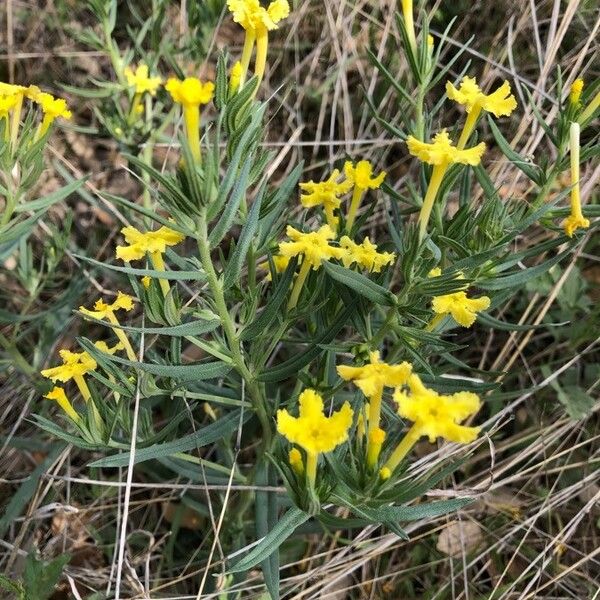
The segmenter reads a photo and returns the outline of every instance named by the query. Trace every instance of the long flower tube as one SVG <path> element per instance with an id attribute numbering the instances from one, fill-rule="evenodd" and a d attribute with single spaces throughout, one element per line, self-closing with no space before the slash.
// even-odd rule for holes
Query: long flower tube
<path id="1" fill-rule="evenodd" d="M 412 136 L 408 136 L 407 141 L 409 152 L 420 160 L 434 166 L 419 217 L 419 239 L 422 240 L 425 236 L 434 201 L 437 195 L 444 177 L 450 165 L 454 163 L 467 164 L 474 166 L 478 165 L 485 150 L 486 146 L 483 142 L 471 148 L 461 150 L 454 146 L 445 129 L 434 137 L 432 143 L 425 143 Z"/>
<path id="2" fill-rule="evenodd" d="M 572 237 L 576 230 L 580 228 L 587 229 L 590 225 L 590 220 L 584 217 L 582 210 L 580 186 L 580 125 L 576 122 L 572 122 L 570 128 L 570 156 L 571 178 L 571 191 L 570 195 L 571 209 L 571 213 L 564 222 L 563 226 L 567 236 Z"/>
<path id="3" fill-rule="evenodd" d="M 407 384 L 408 392 L 399 387 L 394 394 L 394 399 L 398 406 L 398 415 L 413 422 L 412 426 L 394 450 L 381 470 L 380 475 L 383 479 L 387 479 L 410 451 L 421 437 L 427 436 L 432 444 L 439 438 L 458 443 L 471 443 L 478 435 L 481 428 L 461 425 L 461 422 L 478 412 L 481 403 L 477 395 L 470 392 L 460 392 L 450 395 L 442 395 L 426 387 L 415 373 L 409 377 Z"/>

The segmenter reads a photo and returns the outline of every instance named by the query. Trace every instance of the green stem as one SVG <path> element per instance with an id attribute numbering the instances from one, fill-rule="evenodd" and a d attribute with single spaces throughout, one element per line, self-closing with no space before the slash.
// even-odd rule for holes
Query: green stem
<path id="1" fill-rule="evenodd" d="M 265 400 L 260 390 L 258 383 L 248 368 L 243 357 L 238 336 L 236 332 L 235 325 L 227 307 L 221 282 L 218 277 L 214 267 L 210 253 L 206 216 L 206 212 L 200 216 L 198 223 L 199 234 L 197 240 L 201 264 L 206 274 L 208 285 L 211 291 L 217 312 L 220 318 L 222 327 L 226 337 L 234 366 L 246 384 L 252 404 L 261 424 L 263 432 L 262 441 L 263 451 L 269 450 L 271 443 L 272 433 Z"/>

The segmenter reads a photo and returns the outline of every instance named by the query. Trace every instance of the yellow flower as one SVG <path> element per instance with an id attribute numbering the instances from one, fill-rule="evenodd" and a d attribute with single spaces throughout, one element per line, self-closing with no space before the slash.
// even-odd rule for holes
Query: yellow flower
<path id="1" fill-rule="evenodd" d="M 477 312 L 485 310 L 490 307 L 490 299 L 486 296 L 471 299 L 467 297 L 466 292 L 461 291 L 450 294 L 434 297 L 432 303 L 432 308 L 435 313 L 442 317 L 449 314 L 453 317 L 455 321 L 464 327 L 471 327 L 476 320 Z"/>
<path id="2" fill-rule="evenodd" d="M 289 256 L 273 255 L 272 258 L 276 273 L 280 273 L 284 272 L 287 268 L 291 259 Z M 259 268 L 264 270 L 269 271 L 270 265 L 268 261 L 264 261 L 259 264 Z M 266 281 L 271 281 L 271 274 L 272 273 L 268 272 L 265 278 Z"/>
<path id="3" fill-rule="evenodd" d="M 194 77 L 188 77 L 181 81 L 175 78 L 169 78 L 165 87 L 174 101 L 186 107 L 197 107 L 209 103 L 213 97 L 214 85 L 212 82 L 203 82 L 199 79 Z"/>
<path id="4" fill-rule="evenodd" d="M 395 253 L 383 252 L 384 253 L 377 252 L 377 245 L 371 243 L 368 237 L 365 237 L 362 244 L 357 244 L 351 240 L 348 236 L 343 236 L 340 240 L 340 246 L 347 251 L 342 257 L 342 261 L 345 267 L 349 267 L 355 263 L 371 272 L 379 273 L 383 267 L 393 262 L 396 257 Z"/>
<path id="5" fill-rule="evenodd" d="M 84 377 L 87 373 L 96 369 L 97 364 L 90 354 L 84 351 L 76 353 L 65 349 L 60 349 L 59 354 L 63 362 L 61 366 L 46 369 L 41 371 L 41 375 L 49 379 L 54 383 L 58 381 L 65 383 L 73 379 L 78 387 L 85 401 L 92 397 Z M 110 349 L 105 342 L 100 341 L 95 343 L 96 348 L 103 352 L 113 354 L 123 347 L 120 343 Z"/>
<path id="6" fill-rule="evenodd" d="M 340 207 L 341 201 L 340 196 L 348 192 L 352 186 L 352 182 L 346 180 L 338 183 L 340 171 L 336 168 L 327 180 L 316 182 L 312 181 L 300 183 L 299 185 L 302 191 L 307 192 L 301 195 L 300 199 L 303 206 L 307 208 L 322 205 L 326 216 L 328 225 L 336 231 L 339 220 L 334 214 L 334 211 Z"/>
<path id="7" fill-rule="evenodd" d="M 58 381 L 65 383 L 79 376 L 82 376 L 97 368 L 97 362 L 86 352 L 72 352 L 66 349 L 60 349 L 59 354 L 64 364 L 60 366 L 49 368 L 41 371 L 41 375 L 49 379 L 54 383 Z"/>
<path id="8" fill-rule="evenodd" d="M 382 395 L 384 387 L 396 387 L 405 384 L 412 371 L 411 365 L 406 362 L 394 365 L 389 365 L 380 360 L 380 354 L 377 350 L 370 353 L 370 363 L 359 367 L 344 365 L 337 366 L 337 371 L 340 377 L 346 381 L 352 381 L 362 391 L 364 395 L 370 399 Z"/>
<path id="9" fill-rule="evenodd" d="M 431 177 L 419 216 L 419 240 L 423 239 L 426 232 L 427 226 L 434 202 L 446 172 L 450 164 L 455 163 L 467 164 L 475 166 L 479 164 L 486 147 L 485 143 L 481 143 L 474 147 L 467 149 L 459 149 L 453 145 L 445 129 L 435 136 L 432 143 L 426 143 L 418 140 L 412 136 L 408 136 L 407 141 L 409 152 L 424 162 L 434 166 Z"/>
<path id="10" fill-rule="evenodd" d="M 145 276 L 141 278 L 141 280 L 142 284 L 145 289 L 149 289 L 149 288 L 151 284 L 151 277 L 147 276 Z"/>
<path id="11" fill-rule="evenodd" d="M 50 94 L 45 92 L 35 93 L 33 98 L 40 106 L 44 114 L 41 126 L 36 138 L 38 138 L 44 135 L 56 118 L 61 117 L 69 120 L 73 116 L 67 105 L 66 100 L 60 98 L 56 98 Z"/>
<path id="12" fill-rule="evenodd" d="M 24 86 L 0 82 L 0 96 L 11 96 L 21 94 L 23 94 L 27 88 Z"/>
<path id="13" fill-rule="evenodd" d="M 386 433 L 382 429 L 377 427 L 370 432 L 368 441 L 367 464 L 369 468 L 374 468 L 377 464 L 383 443 L 386 437 Z"/>
<path id="14" fill-rule="evenodd" d="M 152 255 L 155 253 L 165 253 L 167 247 L 176 245 L 185 239 L 185 235 L 164 226 L 155 231 L 143 233 L 131 226 L 127 226 L 120 230 L 129 246 L 117 246 L 116 251 L 116 257 L 127 262 L 142 259 L 146 253 Z"/>
<path id="15" fill-rule="evenodd" d="M 236 61 L 232 67 L 230 72 L 229 87 L 229 92 L 231 96 L 236 93 L 240 86 L 242 74 L 242 65 L 240 61 Z"/>
<path id="16" fill-rule="evenodd" d="M 395 365 L 389 365 L 381 361 L 379 352 L 375 351 L 370 353 L 370 364 L 359 367 L 355 367 L 343 365 L 337 366 L 338 375 L 344 380 L 353 382 L 369 400 L 368 413 L 367 456 L 371 467 L 377 462 L 381 444 L 372 449 L 373 445 L 377 446 L 377 440 L 372 438 L 379 427 L 381 416 L 381 406 L 384 387 L 396 387 L 406 383 L 412 371 L 412 366 L 406 362 Z"/>
<path id="17" fill-rule="evenodd" d="M 162 256 L 167 247 L 173 246 L 179 243 L 185 239 L 184 235 L 165 226 L 160 227 L 159 230 L 143 233 L 131 226 L 127 226 L 120 231 L 124 236 L 126 242 L 130 245 L 124 246 L 117 246 L 116 251 L 116 257 L 126 262 L 142 259 L 148 253 L 152 261 L 155 270 L 161 271 L 165 271 L 165 264 Z M 168 281 L 164 279 L 159 279 L 159 283 L 165 297 L 169 294 L 170 288 Z"/>
<path id="18" fill-rule="evenodd" d="M 572 105 L 578 105 L 580 100 L 581 95 L 584 87 L 584 79 L 578 78 L 572 83 L 570 90 L 569 99 Z"/>
<path id="19" fill-rule="evenodd" d="M 118 310 L 124 310 L 127 312 L 133 309 L 134 304 L 133 297 L 118 291 L 116 300 L 112 303 L 108 304 L 101 300 L 96 301 L 93 311 L 80 305 L 79 309 L 83 314 L 99 320 L 108 319 Z"/>
<path id="20" fill-rule="evenodd" d="M 354 186 L 352 199 L 347 218 L 347 229 L 351 230 L 358 210 L 363 197 L 367 189 L 374 190 L 379 188 L 383 182 L 387 173 L 383 171 L 373 178 L 373 166 L 369 161 L 361 160 L 354 166 L 351 161 L 346 161 L 344 165 L 344 171 L 348 181 Z"/>
<path id="21" fill-rule="evenodd" d="M 279 247 L 279 252 L 281 256 L 289 258 L 296 256 L 303 256 L 302 263 L 287 305 L 289 310 L 295 307 L 301 291 L 311 268 L 315 270 L 319 268 L 322 263 L 333 258 L 340 259 L 345 251 L 341 248 L 329 245 L 329 241 L 335 238 L 335 234 L 329 225 L 322 226 L 318 231 L 303 233 L 288 225 L 286 232 L 292 242 L 280 242 Z"/>
<path id="22" fill-rule="evenodd" d="M 111 304 L 107 304 L 102 300 L 98 300 L 94 305 L 94 309 L 87 309 L 83 306 L 79 306 L 79 310 L 83 315 L 102 320 L 106 319 L 112 326 L 113 331 L 118 338 L 122 346 L 126 351 L 129 360 L 136 361 L 137 357 L 125 332 L 121 327 L 115 313 L 120 310 L 128 312 L 133 309 L 133 297 L 118 291 L 116 300 Z"/>
<path id="23" fill-rule="evenodd" d="M 481 405 L 480 399 L 476 394 L 469 392 L 460 392 L 450 395 L 442 395 L 426 387 L 417 375 L 413 373 L 408 381 L 409 393 L 399 388 L 394 395 L 394 399 L 398 405 L 398 412 L 400 416 L 413 422 L 412 426 L 393 452 L 384 467 L 388 472 L 379 471 L 382 478 L 387 478 L 419 439 L 424 436 L 428 437 L 430 442 L 434 443 L 437 438 L 443 438 L 449 441 L 460 443 L 470 443 L 479 435 L 480 428 L 461 425 L 462 421 L 477 413 Z"/>
<path id="24" fill-rule="evenodd" d="M 447 166 L 454 163 L 468 164 L 476 167 L 480 162 L 487 145 L 483 142 L 472 148 L 461 150 L 454 146 L 445 128 L 433 137 L 433 143 L 428 143 L 422 142 L 410 135 L 407 137 L 407 143 L 410 154 L 417 157 L 422 161 L 434 166 Z"/>
<path id="25" fill-rule="evenodd" d="M 292 448 L 289 452 L 288 458 L 290 465 L 295 472 L 298 476 L 302 476 L 304 472 L 304 465 L 302 455 L 300 451 L 296 448 Z"/>
<path id="26" fill-rule="evenodd" d="M 580 228 L 587 229 L 590 225 L 590 221 L 583 216 L 582 210 L 580 190 L 580 125 L 576 122 L 572 122 L 570 128 L 570 156 L 571 178 L 571 196 L 570 200 L 571 208 L 571 213 L 564 222 L 563 225 L 565 232 L 568 237 L 572 237 L 576 230 Z"/>
<path id="27" fill-rule="evenodd" d="M 449 98 L 464 106 L 468 114 L 474 110 L 484 110 L 493 114 L 497 117 L 508 116 L 514 111 L 517 106 L 516 98 L 511 94 L 510 82 L 504 81 L 500 87 L 490 94 L 484 94 L 478 85 L 475 78 L 464 76 L 458 89 L 450 82 L 446 82 L 446 91 Z"/>
<path id="28" fill-rule="evenodd" d="M 409 393 L 400 389 L 394 393 L 394 399 L 398 406 L 398 415 L 415 423 L 421 431 L 421 435 L 428 437 L 430 442 L 434 443 L 438 437 L 458 443 L 468 443 L 475 440 L 481 428 L 464 426 L 459 424 L 470 416 L 475 414 L 479 411 L 481 404 L 479 397 L 475 394 L 470 392 L 460 392 L 449 395 L 441 395 L 425 386 L 417 375 L 413 373 L 408 382 Z"/>
<path id="29" fill-rule="evenodd" d="M 307 389 L 299 396 L 299 417 L 292 417 L 287 410 L 283 409 L 277 411 L 277 430 L 291 442 L 303 448 L 307 454 L 307 463 L 306 468 L 309 481 L 314 485 L 316 474 L 318 455 L 325 452 L 330 452 L 348 439 L 348 431 L 352 423 L 353 412 L 348 402 L 344 403 L 340 410 L 327 417 L 323 414 L 324 404 L 322 397 L 312 389 Z"/>
<path id="30" fill-rule="evenodd" d="M 463 150 L 475 127 L 482 109 L 498 117 L 509 116 L 517 106 L 516 98 L 511 94 L 510 83 L 506 81 L 495 91 L 488 95 L 484 94 L 477 84 L 476 79 L 465 76 L 457 90 L 451 82 L 446 82 L 446 91 L 449 98 L 465 106 L 468 115 L 457 145 L 458 150 Z"/>
<path id="31" fill-rule="evenodd" d="M 71 403 L 68 399 L 64 390 L 65 389 L 61 387 L 55 386 L 51 391 L 47 393 L 44 397 L 50 400 L 55 400 L 62 409 L 73 421 L 77 423 L 81 423 L 81 418 L 78 414 L 74 409 Z"/>
<path id="32" fill-rule="evenodd" d="M 416 56 L 417 50 L 413 12 L 413 0 L 401 0 L 401 4 L 404 23 L 408 39 L 413 55 Z"/>
<path id="33" fill-rule="evenodd" d="M 289 15 L 289 5 L 287 0 L 276 0 L 270 3 L 266 9 L 261 6 L 259 0 L 228 0 L 227 5 L 232 15 L 235 22 L 239 24 L 247 31 L 252 31 L 257 35 L 264 30 L 273 30 L 278 28 L 277 23 Z"/>
<path id="34" fill-rule="evenodd" d="M 150 77 L 148 65 L 140 64 L 135 71 L 129 66 L 124 69 L 124 73 L 128 86 L 135 87 L 135 93 L 140 95 L 147 92 L 154 96 L 162 81 L 161 77 Z"/>
<path id="35" fill-rule="evenodd" d="M 5 119 L 4 139 L 7 141 L 10 139 L 11 125 L 9 121 L 9 112 L 13 110 L 17 105 L 19 101 L 19 95 L 12 95 L 0 96 L 0 120 Z"/>
<path id="36" fill-rule="evenodd" d="M 386 172 L 384 171 L 380 172 L 377 176 L 373 177 L 373 166 L 368 160 L 361 160 L 355 165 L 350 161 L 346 161 L 344 165 L 344 172 L 347 178 L 354 186 L 354 187 L 364 191 L 368 189 L 378 189 L 383 182 L 386 176 Z"/>
<path id="37" fill-rule="evenodd" d="M 9 96 L 0 96 L 0 117 L 7 117 L 8 113 L 16 106 L 17 102 L 17 95 L 11 95 Z"/>
<path id="38" fill-rule="evenodd" d="M 213 82 L 205 82 L 193 77 L 189 77 L 181 81 L 175 78 L 170 78 L 165 86 L 174 101 L 182 105 L 185 126 L 186 136 L 193 157 L 196 163 L 201 163 L 200 140 L 200 126 L 201 122 L 200 105 L 209 103 L 213 96 L 214 86 Z"/>
<path id="39" fill-rule="evenodd" d="M 329 241 L 335 239 L 335 234 L 331 228 L 327 225 L 322 226 L 316 231 L 305 233 L 299 231 L 288 225 L 286 230 L 287 236 L 293 241 L 289 242 L 283 242 L 279 244 L 279 251 L 281 256 L 290 258 L 296 256 L 303 255 L 303 264 L 307 264 L 316 270 L 321 266 L 322 262 L 330 260 L 332 258 L 341 258 L 343 254 L 343 249 L 329 245 Z"/>
<path id="40" fill-rule="evenodd" d="M 268 44 L 268 32 L 278 28 L 278 23 L 289 15 L 289 4 L 287 0 L 273 0 L 266 9 L 261 6 L 259 0 L 228 0 L 227 4 L 235 22 L 239 23 L 245 30 L 245 39 L 241 62 L 240 85 L 244 84 L 255 42 L 257 47 L 254 73 L 260 82 L 264 74 L 266 64 Z"/>

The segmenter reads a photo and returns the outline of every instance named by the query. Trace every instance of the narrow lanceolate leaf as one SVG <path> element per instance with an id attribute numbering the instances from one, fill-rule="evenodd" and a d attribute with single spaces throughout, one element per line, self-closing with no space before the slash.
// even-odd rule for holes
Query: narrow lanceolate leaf
<path id="1" fill-rule="evenodd" d="M 110 325 L 114 329 L 120 329 L 129 332 L 152 335 L 162 335 L 174 337 L 185 337 L 208 333 L 220 326 L 220 320 L 198 320 L 169 327 L 139 327 L 119 325 Z M 106 326 L 106 322 L 85 316 L 86 320 Z"/>
<path id="2" fill-rule="evenodd" d="M 258 226 L 260 208 L 263 194 L 259 194 L 254 202 L 249 213 L 245 224 L 242 230 L 236 247 L 231 258 L 226 266 L 224 276 L 224 284 L 225 290 L 236 283 L 240 275 L 242 267 Z"/>
<path id="3" fill-rule="evenodd" d="M 247 410 L 240 416 L 241 411 L 237 409 L 228 413 L 213 423 L 193 433 L 172 441 L 137 449 L 135 453 L 134 464 L 156 459 L 160 459 L 208 445 L 225 438 L 229 436 L 253 416 L 252 412 Z M 125 466 L 129 463 L 130 453 L 124 452 L 117 455 L 103 458 L 93 462 L 88 466 L 97 467 L 116 467 Z"/>
<path id="4" fill-rule="evenodd" d="M 243 341 L 252 339 L 262 332 L 264 332 L 277 316 L 279 309 L 289 294 L 291 283 L 296 269 L 297 259 L 293 258 L 290 262 L 285 272 L 279 281 L 272 295 L 269 299 L 267 304 L 259 316 L 241 332 L 240 339 Z"/>
<path id="5" fill-rule="evenodd" d="M 42 209 L 46 209 L 52 205 L 66 198 L 78 189 L 87 181 L 87 177 L 74 181 L 44 197 L 28 202 L 20 204 L 15 208 L 15 212 L 32 211 Z"/>
<path id="6" fill-rule="evenodd" d="M 245 571 L 268 558 L 287 538 L 291 536 L 298 527 L 309 519 L 310 515 L 296 507 L 293 507 L 283 516 L 277 524 L 247 555 L 230 569 L 232 573 Z"/>
<path id="7" fill-rule="evenodd" d="M 554 265 L 561 261 L 569 251 L 567 250 L 538 265 L 526 269 L 510 275 L 493 279 L 478 281 L 477 284 L 479 288 L 486 290 L 499 290 L 514 287 L 520 287 L 530 280 L 541 275 L 546 272 Z"/>
<path id="8" fill-rule="evenodd" d="M 233 190 L 231 196 L 224 209 L 221 217 L 209 235 L 209 243 L 211 248 L 216 247 L 222 240 L 231 227 L 234 221 L 242 199 L 246 194 L 249 175 L 253 160 L 253 155 L 250 155 L 245 161 Z"/>
<path id="9" fill-rule="evenodd" d="M 529 162 L 512 148 L 495 124 L 492 118 L 488 118 L 488 122 L 493 135 L 498 145 L 505 156 L 532 181 L 538 185 L 543 185 L 543 175 L 539 169 L 539 168 Z"/>
<path id="10" fill-rule="evenodd" d="M 216 361 L 192 364 L 181 365 L 159 364 L 148 363 L 128 360 L 114 355 L 109 355 L 98 350 L 89 340 L 83 338 L 78 340 L 84 349 L 88 351 L 96 360 L 117 363 L 135 368 L 154 375 L 176 379 L 187 380 L 204 380 L 222 377 L 228 373 L 231 369 L 231 365 L 221 361 Z"/>
<path id="11" fill-rule="evenodd" d="M 298 353 L 297 355 L 275 367 L 267 369 L 259 374 L 258 380 L 268 382 L 274 382 L 283 380 L 298 372 L 323 352 L 322 345 L 330 343 L 341 329 L 347 324 L 355 308 L 354 304 L 347 306 L 338 316 L 329 328 L 322 334 L 313 340 L 309 347 L 303 352 Z"/>
<path id="12" fill-rule="evenodd" d="M 332 263 L 325 262 L 324 265 L 327 274 L 337 281 L 345 285 L 369 300 L 379 305 L 393 306 L 396 302 L 395 295 L 385 288 L 373 282 L 362 274 Z"/>
<path id="13" fill-rule="evenodd" d="M 376 522 L 405 522 L 438 517 L 460 509 L 474 501 L 470 498 L 456 498 L 452 499 L 420 504 L 413 506 L 387 506 L 376 508 L 363 509 L 365 513 L 370 515 Z"/>

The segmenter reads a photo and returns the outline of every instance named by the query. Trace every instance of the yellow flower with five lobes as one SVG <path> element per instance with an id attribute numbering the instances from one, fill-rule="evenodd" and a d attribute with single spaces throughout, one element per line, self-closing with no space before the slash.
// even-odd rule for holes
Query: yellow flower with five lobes
<path id="1" fill-rule="evenodd" d="M 385 171 L 380 172 L 377 176 L 373 176 L 373 166 L 369 161 L 361 160 L 355 165 L 350 161 L 346 161 L 344 165 L 344 172 L 349 182 L 354 186 L 352 198 L 347 219 L 347 229 L 350 230 L 353 226 L 356 215 L 365 192 L 369 189 L 374 190 L 379 188 L 387 175 Z"/>
<path id="2" fill-rule="evenodd" d="M 209 103 L 213 97 L 214 89 L 214 84 L 211 82 L 203 82 L 199 79 L 194 77 L 188 77 L 181 81 L 175 78 L 170 78 L 166 83 L 165 88 L 169 93 L 174 101 L 182 105 L 185 126 L 186 136 L 194 159 L 197 163 L 201 163 L 200 140 L 200 124 L 201 120 L 200 111 L 200 106 Z"/>
<path id="3" fill-rule="evenodd" d="M 287 0 L 273 0 L 267 8 L 262 7 L 259 0 L 228 0 L 227 5 L 235 22 L 241 25 L 245 31 L 245 39 L 241 62 L 240 86 L 244 84 L 255 42 L 257 46 L 254 73 L 258 78 L 260 83 L 264 74 L 266 64 L 268 44 L 268 31 L 278 29 L 278 23 L 289 15 L 290 8 Z"/>
<path id="4" fill-rule="evenodd" d="M 348 439 L 348 431 L 353 421 L 353 412 L 348 401 L 339 410 L 334 412 L 328 417 L 323 414 L 324 408 L 323 398 L 315 391 L 311 389 L 306 389 L 299 396 L 299 417 L 293 417 L 285 408 L 277 411 L 277 431 L 292 443 L 297 445 L 304 449 L 307 455 L 306 470 L 308 481 L 314 486 L 316 478 L 318 455 L 322 453 L 330 452 Z"/>
<path id="5" fill-rule="evenodd" d="M 57 386 L 55 386 L 51 391 L 44 395 L 44 398 L 56 401 L 60 407 L 67 415 L 70 419 L 77 423 L 81 423 L 81 418 L 75 410 L 66 395 L 64 388 Z"/>
<path id="6" fill-rule="evenodd" d="M 514 111 L 517 106 L 516 98 L 511 93 L 511 89 L 509 81 L 504 81 L 500 87 L 490 94 L 484 94 L 478 85 L 475 78 L 464 76 L 458 89 L 450 82 L 446 82 L 446 92 L 449 98 L 464 106 L 468 115 L 457 145 L 458 150 L 464 148 L 473 131 L 482 110 L 492 113 L 495 117 L 508 116 Z"/>
<path id="7" fill-rule="evenodd" d="M 476 320 L 478 312 L 486 310 L 490 305 L 490 298 L 486 296 L 482 296 L 478 298 L 468 298 L 465 291 L 459 291 L 450 294 L 434 297 L 432 301 L 432 308 L 436 316 L 428 329 L 432 329 L 441 319 L 447 315 L 451 315 L 456 322 L 464 327 L 471 327 Z"/>
<path id="8" fill-rule="evenodd" d="M 457 163 L 478 166 L 487 146 L 483 142 L 469 149 L 460 149 L 454 146 L 445 129 L 434 136 L 432 143 L 425 143 L 410 135 L 407 139 L 407 144 L 410 154 L 433 166 L 431 177 L 419 216 L 419 235 L 420 241 L 424 238 L 434 202 L 448 167 L 452 164 Z"/>
<path id="9" fill-rule="evenodd" d="M 125 348 L 129 360 L 134 361 L 138 359 L 125 332 L 121 327 L 117 318 L 115 312 L 122 310 L 128 312 L 132 310 L 134 305 L 132 297 L 119 291 L 116 299 L 113 303 L 108 304 L 102 300 L 96 301 L 93 309 L 88 309 L 83 306 L 79 306 L 79 311 L 85 316 L 100 320 L 107 320 L 121 344 L 120 348 Z"/>
<path id="10" fill-rule="evenodd" d="M 327 179 L 320 182 L 308 181 L 299 184 L 300 189 L 305 193 L 301 195 L 300 200 L 302 205 L 306 208 L 318 206 L 322 206 L 325 213 L 328 225 L 335 231 L 338 225 L 339 219 L 334 215 L 334 211 L 340 207 L 342 201 L 340 196 L 347 193 L 352 187 L 352 182 L 346 180 L 338 182 L 341 172 L 336 168 Z"/>
<path id="11" fill-rule="evenodd" d="M 72 113 L 68 108 L 66 100 L 60 98 L 56 98 L 50 94 L 45 92 L 40 92 L 35 94 L 33 98 L 35 102 L 39 104 L 43 112 L 43 118 L 37 137 L 38 138 L 44 135 L 56 118 L 61 117 L 68 120 L 72 118 Z"/>
<path id="12" fill-rule="evenodd" d="M 344 380 L 353 382 L 369 400 L 368 411 L 367 436 L 367 454 L 372 467 L 377 461 L 378 455 L 381 448 L 381 443 L 375 450 L 371 447 L 378 441 L 373 439 L 374 433 L 379 427 L 381 417 L 382 395 L 385 387 L 396 387 L 406 383 L 412 371 L 412 366 L 406 362 L 394 365 L 389 365 L 381 360 L 379 352 L 375 351 L 370 353 L 370 363 L 359 367 L 344 365 L 337 366 L 338 375 Z"/>
<path id="13" fill-rule="evenodd" d="M 288 310 L 295 307 L 303 286 L 311 269 L 316 270 L 325 262 L 333 258 L 341 259 L 345 251 L 341 248 L 332 246 L 328 243 L 335 238 L 335 233 L 328 224 L 313 232 L 303 233 L 288 225 L 286 231 L 287 235 L 292 241 L 279 243 L 279 254 L 284 257 L 289 258 L 296 256 L 302 256 L 302 263 L 288 302 Z"/>
<path id="14" fill-rule="evenodd" d="M 41 371 L 41 375 L 49 379 L 54 383 L 58 381 L 65 383 L 73 379 L 86 402 L 92 397 L 84 377 L 88 373 L 97 369 L 97 363 L 88 352 L 72 352 L 66 349 L 60 349 L 59 354 L 64 364 L 60 366 L 49 368 Z M 96 342 L 95 346 L 101 351 L 109 354 L 113 354 L 122 348 L 122 344 L 118 344 L 110 349 L 105 342 Z"/>
<path id="15" fill-rule="evenodd" d="M 338 365 L 336 368 L 339 376 L 346 381 L 351 381 L 360 389 L 367 398 L 379 397 L 382 395 L 384 387 L 396 387 L 405 384 L 412 371 L 412 366 L 407 362 L 391 365 L 384 362 L 380 359 L 380 354 L 377 350 L 369 353 L 370 363 L 358 367 L 346 365 Z"/>
<path id="16" fill-rule="evenodd" d="M 394 393 L 394 399 L 398 406 L 398 415 L 413 422 L 412 426 L 393 452 L 380 472 L 381 477 L 385 479 L 389 477 L 394 470 L 414 445 L 421 437 L 426 436 L 432 444 L 439 438 L 458 443 L 469 443 L 476 439 L 480 432 L 480 428 L 461 425 L 462 422 L 479 411 L 481 404 L 479 397 L 475 394 L 470 392 L 460 392 L 450 395 L 442 395 L 426 387 L 416 374 L 412 374 L 409 379 L 407 385 L 409 392 L 399 389 Z"/>
<path id="17" fill-rule="evenodd" d="M 128 262 L 142 259 L 148 254 L 155 269 L 159 271 L 165 271 L 165 266 L 163 255 L 168 247 L 176 245 L 184 240 L 185 236 L 176 231 L 165 226 L 160 227 L 158 230 L 143 233 L 132 226 L 128 226 L 121 229 L 121 233 L 123 234 L 128 245 L 116 247 L 116 257 L 121 260 Z M 168 281 L 164 279 L 159 279 L 159 283 L 165 297 L 169 293 L 170 287 Z"/>
<path id="18" fill-rule="evenodd" d="M 368 237 L 365 237 L 361 244 L 357 244 L 347 236 L 343 236 L 340 240 L 340 246 L 347 251 L 342 257 L 343 264 L 347 268 L 355 263 L 371 272 L 379 273 L 383 267 L 393 263 L 396 257 L 395 253 L 383 252 L 377 252 L 377 245 L 371 243 Z"/>
<path id="19" fill-rule="evenodd" d="M 184 235 L 176 231 L 165 226 L 160 227 L 158 230 L 143 233 L 130 225 L 121 229 L 121 232 L 124 236 L 128 246 L 117 246 L 116 251 L 116 257 L 121 260 L 128 262 L 143 259 L 147 252 L 151 256 L 156 253 L 163 254 L 167 247 L 176 245 L 185 239 Z"/>
<path id="20" fill-rule="evenodd" d="M 123 72 L 128 86 L 131 87 L 135 87 L 135 94 L 140 95 L 147 92 L 153 96 L 155 95 L 163 80 L 158 76 L 152 78 L 149 74 L 149 67 L 145 64 L 140 64 L 134 71 L 130 66 L 126 67 Z"/>

